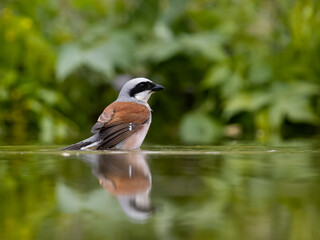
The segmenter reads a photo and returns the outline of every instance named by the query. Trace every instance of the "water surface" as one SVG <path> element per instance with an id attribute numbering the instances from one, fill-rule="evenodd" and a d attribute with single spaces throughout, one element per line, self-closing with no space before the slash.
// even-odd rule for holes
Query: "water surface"
<path id="1" fill-rule="evenodd" d="M 317 239 L 320 235 L 318 224 L 320 220 L 320 158 L 319 141 L 296 141 L 270 146 L 248 143 L 230 143 L 218 146 L 145 146 L 142 151 L 126 152 L 94 151 L 82 151 L 66 152 L 56 151 L 62 146 L 0 146 L 0 239 L 167 239 L 309 239 Z"/>

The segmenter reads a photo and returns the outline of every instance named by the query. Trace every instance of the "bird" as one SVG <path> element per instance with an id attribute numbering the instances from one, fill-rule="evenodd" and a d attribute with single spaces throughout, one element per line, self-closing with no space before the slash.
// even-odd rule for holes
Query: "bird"
<path id="1" fill-rule="evenodd" d="M 164 89 L 162 85 L 157 84 L 146 78 L 135 78 L 126 82 L 121 89 L 117 99 L 112 103 L 106 107 L 90 131 L 94 134 L 92 136 L 82 141 L 61 149 L 62 150 L 132 150 L 139 149 L 145 138 L 149 129 L 151 122 L 151 109 L 148 103 L 149 99 L 153 93 Z"/>

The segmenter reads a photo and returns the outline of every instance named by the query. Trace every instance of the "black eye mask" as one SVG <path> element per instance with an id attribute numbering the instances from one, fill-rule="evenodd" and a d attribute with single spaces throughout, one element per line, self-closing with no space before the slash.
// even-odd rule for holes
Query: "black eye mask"
<path id="1" fill-rule="evenodd" d="M 157 85 L 153 84 L 155 83 L 149 82 L 145 81 L 147 82 L 142 82 L 138 84 L 132 89 L 131 89 L 129 93 L 130 97 L 134 97 L 135 94 L 148 90 L 153 90 L 151 89 Z"/>

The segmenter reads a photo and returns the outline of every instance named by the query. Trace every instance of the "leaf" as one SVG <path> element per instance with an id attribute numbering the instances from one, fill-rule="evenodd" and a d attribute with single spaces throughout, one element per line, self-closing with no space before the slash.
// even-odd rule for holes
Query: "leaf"
<path id="1" fill-rule="evenodd" d="M 65 45 L 62 49 L 58 58 L 56 70 L 57 77 L 62 80 L 63 80 L 71 74 L 78 68 L 82 65 L 85 65 L 93 70 L 102 74 L 109 78 L 113 77 L 116 68 L 129 68 L 133 61 L 134 49 L 134 42 L 133 37 L 129 34 L 124 33 L 120 32 L 115 32 L 111 37 L 99 44 L 94 44 L 93 47 L 82 48 L 76 44 L 71 44 Z"/>
<path id="2" fill-rule="evenodd" d="M 83 56 L 84 58 L 83 52 L 77 44 L 67 44 L 62 47 L 58 56 L 57 62 L 56 65 L 56 75 L 58 79 L 63 80 L 65 79 L 79 67 L 80 67 L 83 62 Z"/>
<path id="3" fill-rule="evenodd" d="M 242 111 L 247 111 L 249 112 L 253 110 L 254 108 L 253 102 L 251 94 L 247 93 L 242 93 L 235 95 L 233 98 L 229 99 L 226 100 L 224 115 L 228 118 L 230 118 Z"/>
<path id="4" fill-rule="evenodd" d="M 251 95 L 252 95 L 252 106 L 254 111 L 258 110 L 264 107 L 270 103 L 271 102 L 273 97 L 271 93 L 267 91 L 262 91 L 258 90 L 260 91 L 253 91 Z"/>
<path id="5" fill-rule="evenodd" d="M 295 102 L 290 101 L 290 105 L 288 101 L 288 103 L 286 108 L 286 112 L 289 120 L 293 122 L 301 122 L 305 123 L 316 124 L 319 120 L 319 119 L 312 109 L 308 100 L 309 99 L 303 98 L 297 98 L 293 101 Z"/>
<path id="6" fill-rule="evenodd" d="M 152 42 L 148 44 L 142 46 L 139 50 L 137 54 L 138 54 L 138 58 L 142 61 L 152 61 L 156 63 L 160 63 L 165 61 L 174 56 L 182 50 L 182 48 L 179 43 L 175 40 L 169 40 L 171 41 L 159 42 Z"/>
<path id="7" fill-rule="evenodd" d="M 200 54 L 211 60 L 222 60 L 226 58 L 226 55 L 223 49 L 223 45 L 222 45 L 224 40 L 223 37 L 215 32 L 203 32 L 201 33 L 184 35 L 181 39 L 180 41 L 183 46 L 183 47 L 186 52 Z"/>
<path id="8" fill-rule="evenodd" d="M 227 64 L 218 64 L 220 65 L 215 65 L 210 68 L 207 73 L 204 79 L 203 84 L 206 86 L 210 87 L 214 87 L 224 83 L 226 81 L 232 76 L 232 72 Z"/>
<path id="9" fill-rule="evenodd" d="M 227 99 L 233 98 L 234 95 L 238 94 L 241 89 L 242 89 L 244 80 L 243 79 L 241 75 L 235 72 L 231 77 L 226 80 L 222 86 L 222 89 L 221 89 L 223 97 Z"/>
<path id="10" fill-rule="evenodd" d="M 184 116 L 180 125 L 180 136 L 183 141 L 189 143 L 193 143 L 204 144 L 209 143 L 218 138 L 222 136 L 222 126 L 218 123 L 214 121 L 206 115 L 198 113 L 191 113 Z"/>
<path id="11" fill-rule="evenodd" d="M 113 72 L 114 67 L 108 53 L 109 49 L 107 45 L 103 45 L 88 50 L 86 51 L 84 59 L 84 64 L 86 65 L 93 70 L 102 74 L 103 74 L 108 77 L 112 77 L 114 70 Z"/>
<path id="12" fill-rule="evenodd" d="M 256 61 L 251 64 L 248 75 L 249 75 L 248 77 L 251 83 L 255 85 L 259 85 L 263 84 L 267 82 L 271 79 L 272 75 L 272 71 L 269 65 L 258 58 Z"/>
<path id="13" fill-rule="evenodd" d="M 315 124 L 319 121 L 319 119 L 316 114 L 311 107 L 310 96 L 317 94 L 319 90 L 317 86 L 311 83 L 306 82 L 296 81 L 297 82 L 282 83 L 278 83 L 273 85 L 272 92 L 272 100 L 270 108 L 270 119 L 271 125 L 278 127 L 283 123 L 286 117 L 293 122 L 302 122 L 306 123 Z"/>
<path id="14" fill-rule="evenodd" d="M 39 89 L 37 93 L 38 97 L 46 103 L 46 104 L 51 105 L 52 105 L 58 102 L 59 98 L 59 93 L 49 89 L 48 89 L 43 88 Z"/>
<path id="15" fill-rule="evenodd" d="M 133 35 L 129 33 L 125 32 L 115 32 L 111 37 L 108 43 L 108 52 L 107 50 L 108 57 L 112 62 L 114 66 L 121 68 L 127 68 L 131 67 L 134 59 L 135 50 L 136 46 L 135 40 Z"/>
<path id="16" fill-rule="evenodd" d="M 314 84 L 316 83 L 308 82 L 306 79 L 305 81 L 301 80 L 295 80 L 294 82 L 290 82 L 289 85 L 289 86 L 291 90 L 294 94 L 295 95 L 307 96 L 311 96 L 319 94 L 320 90 L 320 89 L 319 85 Z"/>
<path id="17" fill-rule="evenodd" d="M 163 40 L 165 41 L 172 40 L 174 37 L 174 35 L 172 31 L 168 25 L 163 21 L 157 21 L 159 22 L 155 24 L 154 29 L 155 34 L 158 38 Z"/>

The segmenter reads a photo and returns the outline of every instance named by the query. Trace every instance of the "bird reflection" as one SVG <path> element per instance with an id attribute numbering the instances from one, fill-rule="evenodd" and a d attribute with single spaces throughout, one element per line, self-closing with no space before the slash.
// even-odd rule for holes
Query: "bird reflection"
<path id="1" fill-rule="evenodd" d="M 144 154 L 138 151 L 135 151 L 127 153 L 97 154 L 84 155 L 84 161 L 87 162 L 91 165 L 93 174 L 98 178 L 102 187 L 111 194 L 116 196 L 124 212 L 130 217 L 136 220 L 146 220 L 151 216 L 153 209 L 150 198 L 151 182 L 151 174 Z"/>

